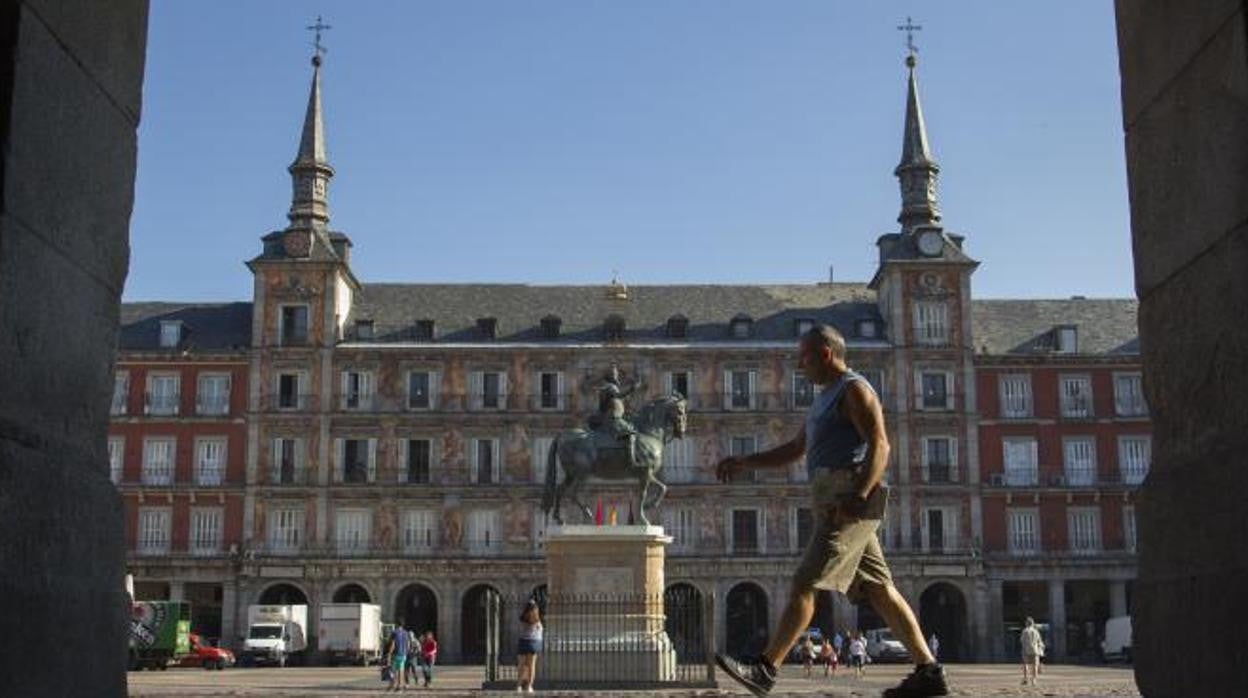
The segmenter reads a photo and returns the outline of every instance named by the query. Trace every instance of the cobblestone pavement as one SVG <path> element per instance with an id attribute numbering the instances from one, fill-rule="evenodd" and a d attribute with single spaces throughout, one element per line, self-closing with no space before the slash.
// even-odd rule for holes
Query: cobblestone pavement
<path id="1" fill-rule="evenodd" d="M 334 668 L 310 667 L 278 669 L 267 668 L 208 671 L 197 669 L 173 669 L 163 672 L 131 672 L 129 676 L 130 696 L 169 696 L 188 698 L 195 696 L 356 696 L 384 694 L 378 668 Z M 1116 667 L 1045 666 L 1038 688 L 1020 686 L 1020 670 L 1016 664 L 964 664 L 947 666 L 954 696 L 1139 696 L 1130 668 Z M 872 665 L 863 680 L 841 671 L 834 679 L 804 678 L 800 667 L 785 666 L 773 696 L 818 695 L 839 697 L 879 696 L 882 690 L 895 684 L 910 668 L 902 665 Z M 514 695 L 513 693 L 481 692 L 482 667 L 439 667 L 433 689 L 409 689 L 408 695 L 428 694 L 447 698 L 470 695 Z M 733 696 L 750 695 L 721 675 L 719 690 L 646 691 L 646 695 L 682 696 Z M 551 696 L 630 695 L 629 691 L 537 691 Z"/>

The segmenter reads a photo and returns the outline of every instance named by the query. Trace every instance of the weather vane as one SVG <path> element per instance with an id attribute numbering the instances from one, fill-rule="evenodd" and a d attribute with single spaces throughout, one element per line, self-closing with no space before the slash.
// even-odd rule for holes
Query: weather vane
<path id="1" fill-rule="evenodd" d="M 323 23 L 322 18 L 319 14 L 316 20 L 316 24 L 307 26 L 306 29 L 315 32 L 313 45 L 314 49 L 314 54 L 313 61 L 314 65 L 320 65 L 322 55 L 328 51 L 322 44 L 321 41 L 322 30 L 332 29 L 331 25 Z"/>
<path id="2" fill-rule="evenodd" d="M 907 63 L 911 63 L 918 51 L 917 47 L 913 41 L 913 32 L 922 30 L 922 26 L 914 24 L 912 18 L 907 15 L 905 24 L 897 26 L 897 30 L 906 32 L 906 46 L 908 50 Z"/>

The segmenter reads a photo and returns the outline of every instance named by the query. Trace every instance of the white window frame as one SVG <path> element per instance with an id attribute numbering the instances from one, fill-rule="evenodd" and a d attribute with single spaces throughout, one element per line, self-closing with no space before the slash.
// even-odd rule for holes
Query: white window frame
<path id="1" fill-rule="evenodd" d="M 920 437 L 920 452 L 923 481 L 931 483 L 935 481 L 931 478 L 931 467 L 929 447 L 929 442 L 943 440 L 949 442 L 949 481 L 936 484 L 952 484 L 958 482 L 959 474 L 959 446 L 957 437 L 950 434 L 930 434 Z"/>
<path id="2" fill-rule="evenodd" d="M 663 461 L 662 477 L 666 483 L 686 483 L 698 481 L 697 445 L 696 440 L 691 434 L 686 434 L 683 438 L 670 441 L 664 447 L 662 457 Z"/>
<path id="3" fill-rule="evenodd" d="M 947 411 L 955 408 L 955 393 L 954 372 L 949 370 L 930 368 L 918 368 L 915 372 L 915 408 L 919 411 Z M 924 391 L 924 379 L 925 375 L 939 375 L 944 377 L 945 385 L 945 402 L 943 406 L 927 406 Z"/>
<path id="4" fill-rule="evenodd" d="M 1098 475 L 1097 456 L 1096 452 L 1097 446 L 1095 437 L 1090 435 L 1083 436 L 1070 436 L 1062 438 L 1063 467 L 1063 476 L 1067 486 L 1092 486 L 1097 484 Z"/>
<path id="5" fill-rule="evenodd" d="M 274 374 L 273 409 L 280 411 L 295 411 L 305 409 L 306 403 L 305 386 L 309 384 L 309 375 L 306 370 L 298 369 L 277 369 Z M 285 376 L 294 376 L 295 383 L 294 406 L 282 406 L 281 401 L 281 379 Z"/>
<path id="6" fill-rule="evenodd" d="M 554 369 L 539 369 L 533 372 L 532 409 L 547 412 L 562 411 L 566 409 L 565 386 L 565 377 L 562 371 Z M 554 405 L 549 406 L 545 405 L 542 384 L 544 375 L 555 375 L 555 381 Z"/>
<path id="7" fill-rule="evenodd" d="M 760 439 L 756 434 L 750 433 L 732 433 L 728 435 L 728 439 L 726 451 L 732 456 L 742 457 L 754 454 L 760 452 Z M 738 440 L 748 440 L 752 441 L 753 446 L 753 450 L 745 451 L 738 448 Z"/>
<path id="8" fill-rule="evenodd" d="M 959 521 L 958 523 L 959 508 L 955 506 L 940 505 L 936 506 L 925 506 L 921 508 L 921 533 L 921 548 L 923 552 L 932 552 L 943 553 L 956 552 L 958 548 Z M 931 548 L 929 511 L 940 511 L 942 520 L 942 548 L 938 550 Z"/>
<path id="9" fill-rule="evenodd" d="M 1123 505 L 1122 511 L 1124 546 L 1124 550 L 1131 553 L 1136 553 L 1138 544 L 1138 533 L 1135 507 L 1133 504 Z"/>
<path id="10" fill-rule="evenodd" d="M 1060 414 L 1065 419 L 1091 419 L 1095 414 L 1093 389 L 1091 378 L 1088 374 L 1061 374 L 1058 381 Z M 1073 388 L 1082 385 L 1082 389 L 1077 395 Z"/>
<path id="11" fill-rule="evenodd" d="M 725 411 L 751 411 L 757 409 L 758 401 L 757 385 L 758 381 L 758 369 L 750 367 L 726 368 L 723 373 L 723 407 Z M 735 406 L 734 398 L 736 395 L 733 375 L 738 373 L 743 373 L 747 374 L 746 384 L 748 392 L 744 406 Z"/>
<path id="12" fill-rule="evenodd" d="M 470 554 L 482 556 L 490 556 L 500 554 L 503 546 L 501 531 L 501 518 L 498 509 L 477 508 L 469 510 L 465 523 L 465 541 L 466 547 Z"/>
<path id="13" fill-rule="evenodd" d="M 376 396 L 375 374 L 372 370 L 364 369 L 349 368 L 340 372 L 340 407 L 341 411 L 358 412 L 370 412 L 374 407 Z"/>
<path id="14" fill-rule="evenodd" d="M 913 324 L 915 340 L 915 344 L 921 346 L 946 346 L 950 344 L 949 306 L 947 302 L 935 300 L 916 300 L 913 304 Z"/>
<path id="15" fill-rule="evenodd" d="M 172 512 L 171 506 L 145 506 L 138 509 L 136 540 L 136 553 L 140 555 L 166 555 L 170 553 Z"/>
<path id="16" fill-rule="evenodd" d="M 284 311 L 288 308 L 303 308 L 305 313 L 305 331 L 304 344 L 311 344 L 312 326 L 312 316 L 310 303 L 283 303 L 278 305 L 276 323 L 276 328 L 277 344 L 280 346 L 303 346 L 299 344 L 288 344 L 285 334 L 284 321 Z"/>
<path id="17" fill-rule="evenodd" d="M 819 392 L 819 387 L 804 376 L 801 371 L 791 371 L 790 380 L 790 402 L 791 408 L 797 411 L 808 410 L 813 404 Z M 808 387 L 809 398 L 806 402 L 799 399 L 801 392 L 800 388 L 803 383 Z"/>
<path id="18" fill-rule="evenodd" d="M 725 523 L 727 531 L 726 540 L 728 554 L 763 555 L 766 551 L 766 529 L 765 510 L 760 506 L 734 505 L 725 509 Z M 734 515 L 738 511 L 754 511 L 756 518 L 756 533 L 758 545 L 756 551 L 740 551 L 736 550 Z"/>
<path id="19" fill-rule="evenodd" d="M 172 436 L 160 436 L 158 437 L 145 437 L 143 444 L 143 456 L 141 474 L 141 483 L 148 486 L 168 486 L 173 484 L 176 476 L 177 448 L 177 438 Z M 168 447 L 163 449 L 167 455 L 167 462 L 154 462 L 154 458 L 161 449 L 162 444 Z"/>
<path id="20" fill-rule="evenodd" d="M 684 394 L 688 406 L 693 406 L 695 401 L 695 396 L 694 396 L 696 385 L 694 378 L 695 374 L 694 370 L 690 368 L 673 368 L 663 372 L 663 395 L 671 395 L 675 392 L 675 374 L 684 374 L 686 377 L 686 392 L 691 394 Z"/>
<path id="21" fill-rule="evenodd" d="M 1120 435 L 1117 440 L 1119 473 L 1122 483 L 1130 485 L 1138 485 L 1142 484 L 1151 467 L 1151 449 L 1152 441 L 1151 436 L 1143 434 L 1133 434 L 1131 435 Z M 1142 449 L 1128 446 L 1133 443 L 1143 444 Z M 1133 462 L 1137 458 L 1144 461 L 1142 464 Z M 1142 455 L 1138 451 L 1142 451 Z"/>
<path id="22" fill-rule="evenodd" d="M 279 554 L 291 554 L 299 552 L 303 544 L 306 525 L 306 510 L 300 507 L 282 507 L 272 509 L 267 513 L 268 531 L 267 541 L 270 551 Z"/>
<path id="23" fill-rule="evenodd" d="M 432 436 L 416 435 L 399 437 L 399 468 L 398 481 L 411 484 L 435 484 L 436 465 L 439 461 L 438 456 L 438 440 Z M 428 441 L 429 447 L 428 482 L 423 483 L 417 480 L 411 479 L 410 457 L 412 441 Z"/>
<path id="24" fill-rule="evenodd" d="M 110 415 L 115 416 L 123 416 L 127 414 L 128 408 L 129 384 L 130 375 L 128 370 L 117 370 L 114 375 L 114 382 L 112 398 L 110 406 Z"/>
<path id="25" fill-rule="evenodd" d="M 191 555 L 208 556 L 219 554 L 223 549 L 224 507 L 194 507 L 190 509 L 188 544 L 188 551 Z"/>
<path id="26" fill-rule="evenodd" d="M 377 452 L 378 438 L 366 436 L 347 436 L 335 438 L 335 466 L 333 474 L 333 482 L 352 484 L 371 484 L 376 482 L 377 468 Z M 366 442 L 365 482 L 356 482 L 349 482 L 346 478 L 346 441 L 361 441 Z"/>
<path id="27" fill-rule="evenodd" d="M 211 416 L 228 415 L 230 408 L 231 382 L 231 374 L 227 372 L 202 372 L 197 376 L 196 411 L 198 415 Z M 223 382 L 222 388 L 217 395 L 210 395 L 211 390 L 206 390 L 207 384 L 219 384 Z"/>
<path id="28" fill-rule="evenodd" d="M 1077 327 L 1071 326 L 1061 326 L 1055 328 L 1056 340 L 1055 352 L 1063 354 L 1074 354 L 1078 353 L 1078 332 Z"/>
<path id="29" fill-rule="evenodd" d="M 1113 380 L 1115 407 L 1115 414 L 1119 417 L 1144 417 L 1148 415 L 1147 403 L 1143 392 L 1142 373 L 1138 372 L 1121 372 L 1113 374 Z M 1123 386 L 1129 386 L 1126 390 Z"/>
<path id="30" fill-rule="evenodd" d="M 502 466 L 500 462 L 501 454 L 501 444 L 499 438 L 491 437 L 475 437 L 469 440 L 471 449 L 470 458 L 470 483 L 475 484 L 482 484 L 479 469 L 480 442 L 490 442 L 492 477 L 487 484 L 492 485 L 501 484 Z"/>
<path id="31" fill-rule="evenodd" d="M 367 553 L 371 545 L 372 513 L 370 509 L 362 507 L 345 507 L 336 509 L 334 519 L 334 534 L 335 550 L 338 554 L 346 556 L 361 555 Z"/>
<path id="32" fill-rule="evenodd" d="M 225 483 L 228 464 L 228 436 L 214 436 L 212 437 L 197 437 L 194 442 L 194 482 L 200 486 L 219 486 Z M 215 449 L 218 459 L 214 464 L 210 457 Z"/>
<path id="33" fill-rule="evenodd" d="M 145 413 L 154 416 L 175 416 L 179 414 L 180 408 L 180 373 L 171 371 L 153 371 L 147 375 L 147 387 L 145 405 Z M 155 389 L 155 385 L 172 385 L 172 394 L 163 394 L 158 395 Z"/>
<path id="34" fill-rule="evenodd" d="M 1038 453 L 1038 440 L 1032 436 L 1002 437 L 1003 467 L 1003 473 L 1004 483 L 1008 486 L 1020 486 L 1025 487 L 1038 485 L 1039 472 Z M 1018 448 L 1020 453 L 1023 445 L 1028 445 L 1029 463 L 1023 465 L 1011 464 L 1011 446 Z"/>
<path id="35" fill-rule="evenodd" d="M 440 372 L 434 369 L 414 368 L 405 372 L 404 376 L 405 384 L 404 389 L 406 409 L 410 411 L 429 411 L 438 409 L 440 394 Z M 411 382 L 413 374 L 427 374 L 428 385 L 427 406 L 412 405 L 412 386 Z"/>
<path id="36" fill-rule="evenodd" d="M 696 526 L 696 508 L 689 506 L 672 506 L 661 510 L 661 521 L 665 534 L 672 537 L 672 542 L 668 549 L 677 553 L 692 552 L 696 547 L 697 524 Z"/>
<path id="37" fill-rule="evenodd" d="M 305 458 L 306 454 L 304 440 L 298 437 L 280 435 L 273 437 L 270 453 L 270 475 L 269 480 L 271 484 L 305 484 Z M 281 483 L 282 455 L 282 446 L 284 441 L 292 441 L 292 481 L 288 483 Z"/>
<path id="38" fill-rule="evenodd" d="M 160 321 L 159 344 L 160 348 L 166 349 L 177 348 L 182 338 L 182 322 L 177 320 L 165 320 Z"/>
<path id="39" fill-rule="evenodd" d="M 1034 417 L 1034 406 L 1031 377 L 1030 373 L 1011 373 L 998 375 L 999 407 L 1000 417 L 1004 419 L 1028 419 Z"/>
<path id="40" fill-rule="evenodd" d="M 812 530 L 812 536 L 814 531 L 815 513 L 808 503 L 790 507 L 789 514 L 789 532 L 790 530 L 789 542 L 790 552 L 800 552 L 803 548 L 800 536 L 800 511 L 810 511 Z"/>
<path id="41" fill-rule="evenodd" d="M 437 517 L 436 512 L 429 508 L 404 509 L 402 521 L 402 544 L 404 552 L 409 554 L 433 551 L 437 546 L 438 540 Z"/>
<path id="42" fill-rule="evenodd" d="M 108 439 L 108 451 L 110 480 L 116 485 L 120 485 L 124 477 L 125 447 L 125 437 L 119 436 L 110 436 Z"/>
<path id="43" fill-rule="evenodd" d="M 1101 514 L 1099 506 L 1068 507 L 1067 512 L 1068 549 L 1071 553 L 1077 555 L 1098 555 L 1102 550 L 1102 535 Z M 1091 521 L 1080 520 L 1084 517 L 1089 517 Z"/>
<path id="44" fill-rule="evenodd" d="M 544 435 L 536 435 L 531 438 L 531 464 L 532 482 L 541 484 L 545 482 L 547 473 L 549 452 L 554 445 L 555 437 Z"/>
<path id="45" fill-rule="evenodd" d="M 509 391 L 507 371 L 499 369 L 477 369 L 469 372 L 469 409 L 477 411 L 506 411 Z M 498 374 L 498 405 L 491 407 L 485 405 L 485 374 Z"/>
<path id="46" fill-rule="evenodd" d="M 1040 514 L 1038 508 L 1032 507 L 1008 507 L 1006 511 L 1007 548 L 1010 555 L 1015 556 L 1029 556 L 1038 555 L 1041 551 Z M 1028 525 L 1021 525 L 1025 520 Z"/>

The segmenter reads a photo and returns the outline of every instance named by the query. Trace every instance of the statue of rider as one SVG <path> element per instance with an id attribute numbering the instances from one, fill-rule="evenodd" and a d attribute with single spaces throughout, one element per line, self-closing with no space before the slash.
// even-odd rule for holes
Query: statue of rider
<path id="1" fill-rule="evenodd" d="M 613 363 L 602 381 L 597 387 L 599 395 L 599 411 L 589 419 L 589 425 L 592 430 L 611 435 L 619 441 L 625 442 L 630 463 L 634 463 L 634 442 L 637 432 L 634 426 L 626 417 L 625 399 L 644 385 L 639 381 L 632 381 L 625 385 L 621 381 L 617 364 Z"/>

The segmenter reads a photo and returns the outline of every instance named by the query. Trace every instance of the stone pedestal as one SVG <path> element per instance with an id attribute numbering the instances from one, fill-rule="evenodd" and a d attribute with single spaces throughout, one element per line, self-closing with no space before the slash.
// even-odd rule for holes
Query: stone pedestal
<path id="1" fill-rule="evenodd" d="M 659 526 L 562 526 L 548 529 L 546 540 L 549 597 L 545 619 L 545 645 L 538 676 L 541 683 L 566 684 L 634 685 L 675 680 L 676 652 L 664 629 L 664 575 L 665 547 L 671 540 Z"/>

